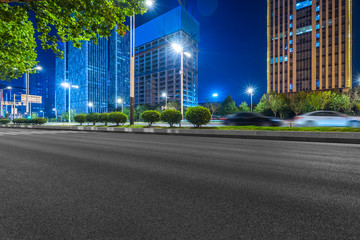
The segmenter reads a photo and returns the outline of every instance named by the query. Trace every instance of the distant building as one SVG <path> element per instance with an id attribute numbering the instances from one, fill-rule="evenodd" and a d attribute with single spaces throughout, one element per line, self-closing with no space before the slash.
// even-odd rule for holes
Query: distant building
<path id="1" fill-rule="evenodd" d="M 136 29 L 136 33 L 135 86 L 135 105 L 143 104 L 156 105 L 163 102 L 162 93 L 166 92 L 169 98 L 168 101 L 180 101 L 180 54 L 176 53 L 172 48 L 172 43 L 178 43 L 182 45 L 185 50 L 193 55 L 189 58 L 184 58 L 185 62 L 184 67 L 184 106 L 193 106 L 198 104 L 198 57 L 199 51 L 198 47 L 200 39 L 200 24 L 185 8 L 180 6 L 144 24 Z"/>
<path id="2" fill-rule="evenodd" d="M 109 110 L 112 111 L 117 108 L 122 106 L 118 101 L 120 98 L 123 102 L 123 106 L 129 106 L 130 104 L 130 40 L 130 34 L 126 34 L 123 38 L 119 35 L 114 31 L 109 39 L 109 73 L 110 79 L 108 89 L 109 87 Z"/>
<path id="3" fill-rule="evenodd" d="M 352 0 L 319 0 L 315 1 L 307 0 L 268 0 L 268 58 L 267 62 L 268 70 L 268 92 L 273 91 L 280 93 L 285 93 L 302 91 L 325 90 L 346 90 L 352 87 Z"/>
<path id="4" fill-rule="evenodd" d="M 68 89 L 65 89 L 60 85 L 65 82 L 79 87 L 77 88 L 71 88 L 71 109 L 76 111 L 76 113 L 103 112 L 113 111 L 117 106 L 117 99 L 122 98 L 127 105 L 130 85 L 129 48 L 129 36 L 122 38 L 114 31 L 109 39 L 99 38 L 97 45 L 90 42 L 84 42 L 80 49 L 76 48 L 70 43 L 59 43 L 60 48 L 64 53 L 64 59 L 56 58 L 56 107 L 58 111 L 58 115 L 68 111 Z M 92 106 L 88 106 L 91 102 Z"/>

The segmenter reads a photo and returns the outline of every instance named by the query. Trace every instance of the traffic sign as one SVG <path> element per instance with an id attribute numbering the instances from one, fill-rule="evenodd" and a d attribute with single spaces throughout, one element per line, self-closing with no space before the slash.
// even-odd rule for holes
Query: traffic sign
<path id="1" fill-rule="evenodd" d="M 29 104 L 30 102 L 32 103 L 41 104 L 42 102 L 42 96 L 32 95 L 28 95 L 28 100 Z M 26 94 L 22 94 L 21 97 L 21 101 L 24 103 L 26 103 Z"/>

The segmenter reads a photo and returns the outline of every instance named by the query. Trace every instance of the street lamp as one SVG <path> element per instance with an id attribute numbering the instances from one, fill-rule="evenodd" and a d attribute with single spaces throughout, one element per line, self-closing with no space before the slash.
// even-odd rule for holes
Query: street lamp
<path id="1" fill-rule="evenodd" d="M 13 88 L 10 86 L 5 87 L 7 88 L 0 89 L 1 103 L 0 102 L 1 108 L 0 113 L 0 117 L 3 117 L 3 103 L 2 105 L 3 101 L 3 90 L 10 90 Z M 5 115 L 4 116 L 5 118 Z"/>
<path id="2" fill-rule="evenodd" d="M 212 97 L 216 98 L 220 95 L 218 93 L 214 93 L 213 92 Z"/>
<path id="3" fill-rule="evenodd" d="M 26 114 L 30 113 L 29 112 L 29 103 L 28 99 L 29 91 L 29 73 L 35 70 L 41 71 L 42 69 L 42 67 L 40 66 L 35 66 L 37 67 L 27 69 L 25 70 L 26 72 L 26 80 L 25 78 L 26 82 Z M 15 70 L 17 70 L 16 67 Z"/>
<path id="4" fill-rule="evenodd" d="M 247 93 L 251 96 L 251 113 L 253 110 L 253 101 L 254 89 L 251 87 L 247 89 Z"/>
<path id="5" fill-rule="evenodd" d="M 88 108 L 89 106 L 91 108 L 91 112 L 93 112 L 93 106 L 94 106 L 92 102 L 89 102 L 88 104 Z"/>
<path id="6" fill-rule="evenodd" d="M 57 123 L 57 109 L 55 108 L 51 109 L 55 112 L 55 116 L 56 118 L 55 117 Z"/>
<path id="7" fill-rule="evenodd" d="M 134 117 L 135 113 L 135 28 L 136 30 L 135 23 L 135 12 L 132 17 L 131 15 L 130 18 L 130 125 L 134 125 L 135 119 Z M 145 6 L 152 7 L 154 4 L 154 0 L 146 0 L 145 4 L 147 5 Z"/>
<path id="8" fill-rule="evenodd" d="M 184 55 L 188 57 L 189 59 L 191 56 L 191 54 L 187 52 L 186 51 L 185 53 L 183 48 L 180 44 L 174 43 L 173 42 L 172 47 L 174 50 L 176 52 L 181 54 L 181 67 L 180 72 L 181 78 L 180 82 L 181 81 L 180 85 L 181 87 L 180 91 L 181 105 L 181 113 L 183 117 L 184 115 L 183 109 L 184 111 L 183 104 L 183 86 L 184 68 Z"/>
<path id="9" fill-rule="evenodd" d="M 43 114 L 43 118 L 44 118 L 44 111 L 40 110 L 40 114 L 41 112 Z"/>
<path id="10" fill-rule="evenodd" d="M 120 99 L 117 99 L 117 103 L 120 104 L 122 104 L 122 114 L 123 112 L 123 103 L 124 103 L 122 98 L 118 98 Z"/>
<path id="11" fill-rule="evenodd" d="M 71 122 L 71 88 L 79 89 L 79 86 L 77 85 L 71 85 L 70 83 L 66 82 L 62 83 L 61 82 L 61 86 L 63 86 L 66 90 L 68 87 L 69 93 L 69 116 L 68 120 L 70 124 Z M 66 107 L 65 108 L 66 110 Z"/>
<path id="12" fill-rule="evenodd" d="M 167 101 L 168 97 L 166 92 L 164 92 L 163 94 L 162 92 L 162 97 L 165 98 L 165 104 L 166 102 L 165 107 L 166 111 L 167 109 Z"/>

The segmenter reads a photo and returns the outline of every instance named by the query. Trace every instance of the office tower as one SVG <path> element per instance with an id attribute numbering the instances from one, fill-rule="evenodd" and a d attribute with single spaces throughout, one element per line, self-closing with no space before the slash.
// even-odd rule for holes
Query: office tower
<path id="1" fill-rule="evenodd" d="M 63 113 L 68 111 L 69 99 L 69 92 L 68 88 L 64 88 L 61 84 L 65 82 L 78 88 L 71 88 L 71 94 L 70 98 L 71 106 L 71 110 L 73 110 L 77 113 L 102 112 L 108 112 L 108 82 L 109 78 L 108 67 L 108 40 L 104 38 L 98 38 L 98 45 L 91 42 L 84 42 L 80 49 L 73 46 L 71 42 L 65 43 L 60 43 L 60 48 L 64 53 L 64 59 L 56 58 L 56 106 L 59 114 Z"/>
<path id="2" fill-rule="evenodd" d="M 167 93 L 168 101 L 180 101 L 180 54 L 175 52 L 172 47 L 172 43 L 176 43 L 183 46 L 184 51 L 191 53 L 191 58 L 184 57 L 184 106 L 195 106 L 198 102 L 198 55 L 199 51 L 198 48 L 200 37 L 200 24 L 185 8 L 180 6 L 144 24 L 136 29 L 135 87 L 135 105 L 148 104 L 153 106 L 164 102 L 162 93 Z"/>
<path id="3" fill-rule="evenodd" d="M 267 75 L 268 87 L 268 92 L 273 91 L 279 93 L 286 93 L 302 91 L 327 90 L 334 90 L 345 91 L 352 87 L 352 0 L 268 0 L 268 56 L 267 63 L 268 71 Z"/>
<path id="4" fill-rule="evenodd" d="M 125 107 L 130 105 L 130 44 L 130 34 L 126 33 L 124 37 L 122 37 L 115 32 L 115 28 L 109 39 L 109 67 L 110 79 L 108 89 L 109 87 L 109 110 L 112 111 L 118 108 L 123 106 Z M 119 102 L 121 99 L 122 103 Z"/>

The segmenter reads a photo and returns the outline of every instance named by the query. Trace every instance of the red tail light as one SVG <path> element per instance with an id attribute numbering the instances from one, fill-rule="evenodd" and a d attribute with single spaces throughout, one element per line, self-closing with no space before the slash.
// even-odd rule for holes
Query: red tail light
<path id="1" fill-rule="evenodd" d="M 302 117 L 296 117 L 293 119 L 298 120 L 302 119 Z"/>

